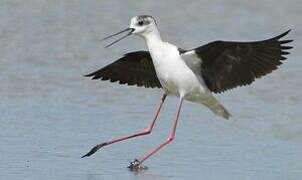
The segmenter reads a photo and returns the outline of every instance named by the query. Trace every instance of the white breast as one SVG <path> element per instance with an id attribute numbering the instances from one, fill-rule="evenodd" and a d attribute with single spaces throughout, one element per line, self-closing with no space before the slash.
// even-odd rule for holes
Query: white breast
<path id="1" fill-rule="evenodd" d="M 160 82 L 162 85 L 164 90 L 168 93 L 176 95 L 188 95 L 192 93 L 197 93 L 205 91 L 203 84 L 200 82 L 200 78 L 198 74 L 195 74 L 193 70 L 189 67 L 179 54 L 177 47 L 171 44 L 167 43 L 163 43 L 162 47 L 155 47 L 155 49 L 151 48 L 150 51 L 151 57 L 152 57 L 156 72 Z"/>

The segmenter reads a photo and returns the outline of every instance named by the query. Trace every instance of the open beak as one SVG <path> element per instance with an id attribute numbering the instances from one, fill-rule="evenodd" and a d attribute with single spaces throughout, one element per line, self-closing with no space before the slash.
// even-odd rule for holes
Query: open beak
<path id="1" fill-rule="evenodd" d="M 127 28 L 119 32 L 108 36 L 102 39 L 103 40 L 105 40 L 120 34 L 124 32 L 128 32 L 127 34 L 116 40 L 106 46 L 105 47 L 105 48 L 109 47 L 114 44 L 118 42 L 132 34 L 132 32 L 136 29 L 132 28 Z"/>

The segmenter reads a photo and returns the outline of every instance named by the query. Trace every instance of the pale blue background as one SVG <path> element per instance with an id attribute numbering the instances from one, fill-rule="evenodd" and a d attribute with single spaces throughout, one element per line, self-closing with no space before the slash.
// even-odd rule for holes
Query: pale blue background
<path id="1" fill-rule="evenodd" d="M 93 0 L 89 1 L 67 0 L 0 0 L 0 179 L 20 179 L 24 180 L 53 179 L 59 180 L 74 179 L 86 180 L 109 179 L 141 179 L 164 180 L 168 179 L 241 180 L 296 180 L 302 177 L 302 116 L 301 29 L 302 5 L 300 0 L 255 0 L 251 1 L 233 0 L 175 1 L 125 0 L 117 1 Z M 152 135 L 107 147 L 90 158 L 84 159 L 79 158 L 94 145 L 112 137 L 137 131 L 145 127 L 161 96 L 161 90 L 130 87 L 90 80 L 81 76 L 108 64 L 127 52 L 146 48 L 144 42 L 137 37 L 129 38 L 108 49 L 102 48 L 107 44 L 100 40 L 107 35 L 127 27 L 131 17 L 139 14 L 150 14 L 156 18 L 163 38 L 184 48 L 192 48 L 216 39 L 233 40 L 258 40 L 272 37 L 292 28 L 288 38 L 296 40 L 292 44 L 295 48 L 286 63 L 280 69 L 256 82 L 251 86 L 233 90 L 217 96 L 234 116 L 228 121 L 217 117 L 201 105 L 189 103 L 184 104 L 175 142 L 145 162 L 150 170 L 136 175 L 125 168 L 131 160 L 138 157 L 165 139 L 171 127 L 177 99 L 169 97 Z"/>

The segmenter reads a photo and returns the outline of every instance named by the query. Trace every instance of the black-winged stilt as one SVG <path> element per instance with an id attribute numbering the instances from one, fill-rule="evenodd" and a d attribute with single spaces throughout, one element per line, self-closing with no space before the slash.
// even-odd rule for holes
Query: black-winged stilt
<path id="1" fill-rule="evenodd" d="M 139 51 L 127 53 L 123 57 L 112 63 L 94 72 L 87 75 L 93 79 L 109 80 L 113 82 L 119 81 L 120 84 L 134 85 L 154 88 L 155 87 L 163 89 L 163 96 L 152 120 L 145 129 L 136 133 L 107 141 L 97 145 L 83 157 L 89 156 L 93 154 L 102 147 L 118 142 L 135 137 L 149 134 L 152 130 L 158 115 L 167 95 L 173 95 L 179 97 L 179 101 L 172 129 L 167 139 L 161 144 L 130 164 L 129 168 L 134 169 L 139 169 L 144 161 L 163 147 L 172 141 L 175 137 L 176 129 L 183 100 L 186 100 L 202 104 L 209 108 L 213 113 L 224 118 L 228 119 L 231 115 L 213 95 L 212 93 L 220 93 L 226 90 L 245 85 L 251 84 L 254 80 L 272 72 L 287 58 L 284 56 L 290 53 L 285 50 L 291 49 L 291 46 L 284 46 L 293 40 L 279 40 L 290 32 L 289 30 L 275 37 L 265 40 L 250 42 L 241 42 L 215 41 L 191 50 L 185 50 L 162 40 L 155 20 L 152 16 L 144 15 L 131 18 L 130 27 L 122 31 L 109 36 L 103 39 L 107 39 L 124 32 L 129 32 L 125 35 L 105 47 L 108 47 L 132 34 L 143 37 L 148 47 L 148 51 Z"/>

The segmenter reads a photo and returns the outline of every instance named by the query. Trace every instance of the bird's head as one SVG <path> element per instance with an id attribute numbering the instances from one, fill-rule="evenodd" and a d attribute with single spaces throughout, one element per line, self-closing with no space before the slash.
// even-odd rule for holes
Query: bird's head
<path id="1" fill-rule="evenodd" d="M 154 32 L 158 32 L 157 29 L 156 21 L 155 20 L 152 16 L 146 15 L 140 15 L 132 18 L 130 23 L 130 27 L 123 30 L 117 33 L 111 35 L 104 38 L 102 39 L 104 40 L 120 34 L 125 32 L 129 32 L 127 34 L 118 39 L 106 46 L 107 47 L 108 47 L 129 36 L 133 34 L 136 35 L 143 37 L 146 37 Z"/>
<path id="2" fill-rule="evenodd" d="M 134 30 L 133 31 L 132 34 L 138 35 L 143 37 L 148 35 L 149 34 L 153 32 L 157 29 L 156 25 L 156 21 L 155 20 L 152 16 L 146 15 L 141 15 L 139 16 L 134 17 L 131 19 L 130 28 Z"/>

